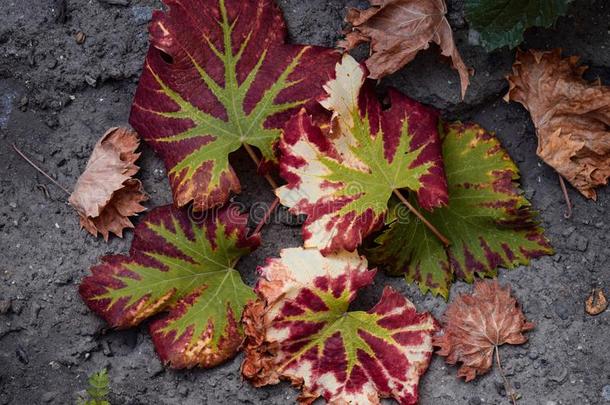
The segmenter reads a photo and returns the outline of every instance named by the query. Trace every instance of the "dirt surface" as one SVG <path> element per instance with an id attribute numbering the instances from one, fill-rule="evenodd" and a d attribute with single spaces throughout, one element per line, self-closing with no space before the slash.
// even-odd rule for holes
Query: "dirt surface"
<path id="1" fill-rule="evenodd" d="M 10 144 L 15 143 L 63 184 L 71 188 L 84 167 L 95 142 L 108 127 L 125 124 L 147 46 L 146 25 L 157 2 L 144 0 L 0 0 L 0 310 L 0 404 L 71 404 L 86 385 L 87 375 L 104 367 L 109 368 L 113 404 L 283 404 L 293 402 L 298 393 L 286 384 L 256 390 L 238 376 L 241 356 L 213 370 L 166 371 L 155 354 L 145 326 L 129 331 L 106 331 L 104 323 L 83 305 L 76 290 L 80 281 L 102 254 L 128 251 L 131 235 L 105 243 L 80 231 L 77 218 L 63 193 L 14 154 Z M 528 113 L 519 105 L 502 101 L 513 52 L 484 53 L 464 21 L 461 0 L 449 1 L 449 15 L 463 58 L 476 72 L 465 101 L 460 103 L 458 75 L 431 50 L 420 54 L 410 66 L 385 81 L 419 100 L 442 109 L 445 117 L 474 121 L 495 131 L 521 169 L 523 189 L 538 210 L 557 254 L 534 261 L 531 266 L 500 272 L 500 279 L 511 284 L 529 319 L 537 324 L 526 345 L 501 348 L 507 373 L 521 396 L 520 405 L 601 404 L 610 402 L 610 310 L 594 318 L 584 313 L 583 304 L 592 286 L 610 288 L 610 189 L 601 189 L 597 202 L 587 201 L 570 188 L 575 213 L 571 219 L 563 218 L 564 208 L 556 174 L 535 156 L 536 140 Z M 604 0 L 576 0 L 554 29 L 529 31 L 524 47 L 563 48 L 566 54 L 579 54 L 592 69 L 590 75 L 610 85 L 610 5 Z M 508 404 L 500 377 L 493 371 L 469 384 L 457 380 L 456 371 L 436 355 L 421 385 L 421 404 Z M 346 6 L 364 5 L 354 0 L 280 0 L 294 42 L 331 46 L 339 37 Z M 284 247 L 300 245 L 300 230 L 285 217 L 284 222 L 266 226 L 263 247 L 238 264 L 247 282 L 253 283 L 255 267 Z M 442 299 L 423 295 L 400 279 L 380 276 L 355 305 L 365 309 L 378 300 L 383 285 L 390 284 L 411 298 L 418 307 L 440 316 L 447 305 Z M 169 203 L 171 199 L 162 163 L 144 146 L 141 177 L 151 197 L 148 207 Z M 263 179 L 249 176 L 239 200 L 248 205 L 256 201 L 271 201 L 273 196 Z M 238 153 L 233 158 L 241 177 L 254 169 L 245 155 Z M 456 282 L 450 294 L 470 290 L 470 286 Z M 73 36 L 79 31 L 86 34 L 85 44 L 79 45 Z"/>

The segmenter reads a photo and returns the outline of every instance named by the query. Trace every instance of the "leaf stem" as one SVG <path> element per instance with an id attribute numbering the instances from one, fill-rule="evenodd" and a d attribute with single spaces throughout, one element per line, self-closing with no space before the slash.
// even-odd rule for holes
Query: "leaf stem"
<path id="1" fill-rule="evenodd" d="M 243 144 L 245 148 L 252 160 L 255 164 L 257 168 L 257 172 L 259 170 L 261 163 L 260 159 L 258 157 L 255 152 L 250 145 L 249 145 L 245 143 Z M 279 187 L 271 175 L 267 174 L 265 174 L 265 178 L 274 190 L 275 189 Z"/>
<path id="2" fill-rule="evenodd" d="M 499 372 L 504 381 L 505 388 L 507 396 L 512 400 L 513 405 L 516 405 L 515 395 L 513 391 L 512 387 L 509 381 L 505 375 L 502 367 L 501 364 L 499 352 L 499 348 L 496 344 L 494 347 Z"/>
<path id="3" fill-rule="evenodd" d="M 279 198 L 276 197 L 272 203 L 268 208 L 266 211 L 264 216 L 258 224 L 253 233 L 254 234 L 259 234 L 263 227 L 267 222 L 272 214 L 279 204 Z"/>
<path id="4" fill-rule="evenodd" d="M 430 231 L 442 242 L 445 247 L 450 247 L 450 241 L 431 223 L 412 205 L 409 202 L 402 194 L 398 189 L 394 189 L 393 192 L 410 211 L 420 220 L 421 220 L 424 225 L 429 228 Z"/>
<path id="5" fill-rule="evenodd" d="M 564 181 L 563 177 L 558 173 L 559 182 L 561 187 L 562 192 L 566 203 L 566 211 L 564 214 L 564 218 L 568 219 L 571 218 L 572 214 L 572 207 L 573 207 L 569 196 L 567 188 Z"/>
<path id="6" fill-rule="evenodd" d="M 278 206 L 280 201 L 277 196 L 272 203 L 268 208 L 265 213 L 262 219 L 257 225 L 253 233 L 255 235 L 259 233 L 267 222 L 271 215 Z M 250 145 L 243 143 L 244 147 L 255 164 L 258 172 L 261 163 L 256 153 Z M 269 184 L 274 190 L 278 188 L 278 185 L 270 174 L 265 174 L 265 178 Z"/>
<path id="7" fill-rule="evenodd" d="M 60 184 L 48 174 L 43 170 L 39 167 L 31 160 L 21 151 L 17 148 L 17 147 L 13 142 L 12 146 L 13 148 L 20 156 L 22 158 L 40 173 L 43 175 L 55 185 L 65 192 L 67 195 L 71 195 L 70 191 L 68 191 L 65 187 Z"/>

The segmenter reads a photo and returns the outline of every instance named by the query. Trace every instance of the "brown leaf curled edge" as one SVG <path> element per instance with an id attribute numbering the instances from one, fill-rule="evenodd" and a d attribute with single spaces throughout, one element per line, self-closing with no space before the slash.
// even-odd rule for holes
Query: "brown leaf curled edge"
<path id="1" fill-rule="evenodd" d="M 498 346 L 507 343 L 516 345 L 525 343 L 528 339 L 522 333 L 534 328 L 533 324 L 527 321 L 516 299 L 511 296 L 509 287 L 501 287 L 497 280 L 475 282 L 473 294 L 460 294 L 448 307 L 444 315 L 445 321 L 443 334 L 435 337 L 433 341 L 433 345 L 441 348 L 436 354 L 447 357 L 446 362 L 453 365 L 460 361 L 462 365 L 458 371 L 458 376 L 465 378 L 466 382 L 473 380 L 476 376 L 486 373 L 491 367 L 493 363 L 493 355 Z"/>
<path id="2" fill-rule="evenodd" d="M 566 179 L 587 198 L 596 199 L 595 187 L 607 184 L 610 173 L 610 87 L 586 81 L 581 77 L 587 66 L 578 66 L 578 57 L 574 56 L 562 59 L 560 48 L 550 51 L 518 51 L 511 73 L 508 77 L 510 87 L 505 99 L 520 102 L 530 113 L 537 131 L 538 141 L 537 155 Z"/>
<path id="3" fill-rule="evenodd" d="M 362 43 L 370 42 L 371 50 L 371 55 L 365 63 L 370 73 L 369 78 L 378 79 L 395 72 L 413 60 L 419 51 L 428 48 L 430 41 L 438 44 L 441 50 L 442 55 L 451 58 L 453 68 L 458 71 L 461 82 L 461 94 L 463 99 L 469 83 L 469 71 L 464 63 L 454 42 L 452 30 L 445 16 L 447 8 L 444 0 L 370 0 L 372 7 L 365 10 L 350 9 L 345 19 L 352 27 L 351 32 L 347 33 L 345 39 L 339 42 L 337 46 L 350 50 Z"/>
<path id="4" fill-rule="evenodd" d="M 588 297 L 585 302 L 585 311 L 590 315 L 596 315 L 600 314 L 605 311 L 608 307 L 608 301 L 604 293 L 601 289 L 593 289 Z"/>
<path id="5" fill-rule="evenodd" d="M 75 208 L 79 215 L 81 226 L 94 236 L 101 234 L 107 242 L 110 231 L 121 238 L 124 228 L 134 228 L 128 217 L 146 210 L 140 203 L 148 199 L 140 181 L 132 178 L 140 168 L 134 164 L 141 154 L 135 152 L 139 145 L 139 138 L 135 132 L 125 128 L 110 128 L 97 143 L 86 166 L 85 170 L 79 178 L 69 199 L 70 204 Z"/>

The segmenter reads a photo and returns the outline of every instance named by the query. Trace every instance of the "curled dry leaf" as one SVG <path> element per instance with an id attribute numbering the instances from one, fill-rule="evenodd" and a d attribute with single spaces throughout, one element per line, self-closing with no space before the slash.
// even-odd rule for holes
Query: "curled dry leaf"
<path id="1" fill-rule="evenodd" d="M 521 102 L 530 113 L 535 126 L 538 138 L 537 154 L 541 158 L 567 180 L 587 198 L 596 199 L 595 187 L 607 184 L 610 171 L 610 87 L 586 81 L 581 77 L 587 66 L 578 66 L 578 57 L 561 58 L 561 50 L 557 49 L 550 51 L 530 50 L 526 52 L 518 51 L 511 75 L 507 76 L 510 86 L 506 99 Z"/>
<path id="2" fill-rule="evenodd" d="M 146 210 L 140 203 L 148 199 L 140 181 L 132 178 L 140 168 L 134 164 L 140 155 L 136 151 L 139 145 L 139 140 L 136 133 L 126 128 L 112 128 L 99 140 L 94 149 L 83 173 L 79 178 L 69 199 L 70 204 L 78 211 L 81 226 L 94 236 L 101 234 L 107 241 L 110 231 L 121 238 L 124 228 L 134 228 L 129 217 Z"/>
<path id="3" fill-rule="evenodd" d="M 187 211 L 168 206 L 152 209 L 136 227 L 129 255 L 104 256 L 99 264 L 91 268 L 92 274 L 82 281 L 79 291 L 86 304 L 113 327 L 123 329 L 135 326 L 148 318 L 161 313 L 150 325 L 150 332 L 156 349 L 162 360 L 173 368 L 212 367 L 235 355 L 243 341 L 243 332 L 239 323 L 244 305 L 255 297 L 252 291 L 242 280 L 235 266 L 240 257 L 253 251 L 261 242 L 257 236 L 247 237 L 246 218 L 233 206 L 226 207 L 195 221 Z"/>
<path id="4" fill-rule="evenodd" d="M 436 354 L 447 357 L 446 361 L 450 364 L 463 363 L 458 371 L 458 377 L 464 377 L 467 382 L 472 380 L 478 375 L 484 374 L 492 367 L 494 351 L 501 345 L 506 343 L 516 345 L 525 343 L 528 338 L 522 334 L 534 328 L 533 324 L 527 321 L 516 299 L 511 296 L 510 288 L 500 286 L 497 280 L 491 280 L 475 282 L 473 294 L 460 294 L 448 307 L 444 316 L 443 333 L 434 337 L 433 345 L 441 348 Z"/>
<path id="5" fill-rule="evenodd" d="M 330 137 L 324 133 L 324 129 L 314 123 L 311 116 L 303 110 L 288 122 L 279 145 L 281 153 L 280 170 L 288 184 L 275 190 L 282 204 L 291 208 L 291 213 L 308 215 L 303 230 L 305 248 L 318 248 L 325 254 L 343 250 L 355 251 L 365 237 L 381 227 L 388 209 L 387 204 L 394 192 L 403 189 L 415 192 L 422 208 L 429 210 L 447 203 L 447 185 L 443 170 L 437 112 L 410 99 L 393 89 L 389 91 L 391 107 L 383 109 L 372 87 L 364 82 L 364 69 L 347 53 L 336 69 L 336 78 L 325 85 L 328 97 L 321 104 L 333 113 Z"/>
<path id="6" fill-rule="evenodd" d="M 371 78 L 378 79 L 395 72 L 413 60 L 419 51 L 428 48 L 431 42 L 436 43 L 440 47 L 442 55 L 451 58 L 453 67 L 458 71 L 461 82 L 461 93 L 463 98 L 469 83 L 469 71 L 464 63 L 454 42 L 452 30 L 446 18 L 447 7 L 444 0 L 370 0 L 372 7 L 366 10 L 350 9 L 346 18 L 347 22 L 352 25 L 352 29 L 338 45 L 349 50 L 364 42 L 370 42 L 371 50 L 371 55 L 366 62 Z"/>
<path id="7" fill-rule="evenodd" d="M 242 187 L 229 161 L 229 154 L 246 145 L 258 148 L 265 162 L 276 161 L 273 148 L 286 121 L 302 108 L 317 107 L 316 99 L 323 94 L 322 85 L 331 78 L 340 55 L 336 50 L 321 47 L 286 44 L 287 31 L 282 12 L 273 0 L 163 0 L 167 11 L 155 11 L 149 29 L 151 42 L 132 108 L 130 123 L 162 158 L 166 166 L 176 206 L 181 207 L 193 202 L 194 211 L 202 211 L 225 203 L 232 192 L 238 193 Z"/>
<path id="8" fill-rule="evenodd" d="M 605 295 L 601 289 L 593 289 L 590 295 L 587 299 L 585 303 L 585 308 L 586 312 L 590 315 L 597 315 L 605 311 L 608 307 L 608 303 L 607 299 Z"/>
<path id="9" fill-rule="evenodd" d="M 265 266 L 259 269 L 261 277 L 256 288 L 260 300 L 248 306 L 244 313 L 244 328 L 247 336 L 242 373 L 256 386 L 274 384 L 285 378 L 303 389 L 299 403 L 310 404 L 320 396 L 332 404 L 379 404 L 379 397 L 392 397 L 402 404 L 417 404 L 419 378 L 427 369 L 432 355 L 432 336 L 437 329 L 437 323 L 429 313 L 418 313 L 412 303 L 391 288 L 386 287 L 378 304 L 368 311 L 348 311 L 348 306 L 360 289 L 372 283 L 376 271 L 367 269 L 367 261 L 356 253 L 342 252 L 325 257 L 315 249 L 292 248 L 282 250 L 278 259 L 270 259 Z"/>

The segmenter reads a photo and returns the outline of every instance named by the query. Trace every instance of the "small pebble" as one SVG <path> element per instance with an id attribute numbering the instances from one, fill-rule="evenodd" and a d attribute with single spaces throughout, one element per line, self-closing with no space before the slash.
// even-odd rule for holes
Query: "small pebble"
<path id="1" fill-rule="evenodd" d="M 610 401 L 610 385 L 604 385 L 602 389 L 602 398 L 606 401 Z"/>
<path id="2" fill-rule="evenodd" d="M 81 45 L 85 42 L 86 38 L 86 34 L 84 32 L 80 31 L 74 35 L 75 40 L 77 44 Z"/>

